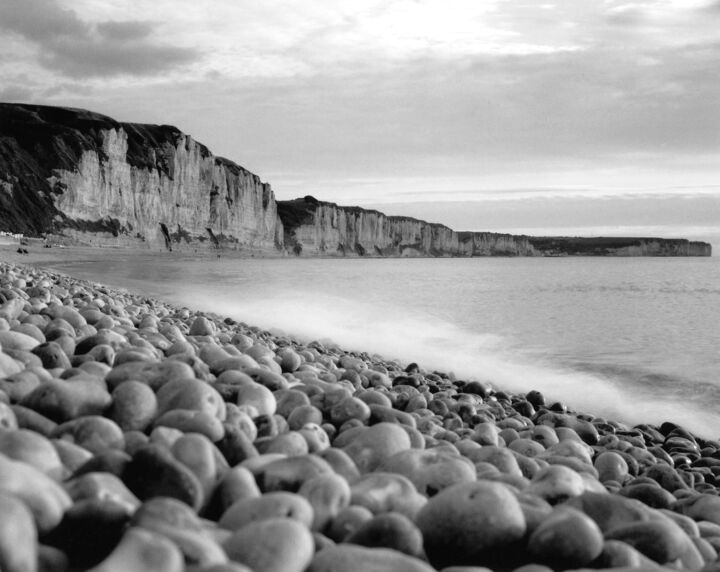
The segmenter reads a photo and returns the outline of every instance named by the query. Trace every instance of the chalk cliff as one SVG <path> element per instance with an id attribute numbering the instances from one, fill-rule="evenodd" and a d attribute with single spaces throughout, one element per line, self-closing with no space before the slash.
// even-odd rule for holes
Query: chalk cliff
<path id="1" fill-rule="evenodd" d="M 63 234 L 91 244 L 145 244 L 171 248 L 178 243 L 272 250 L 282 247 L 283 236 L 272 189 L 255 175 L 226 159 L 213 156 L 208 149 L 174 127 L 119 123 L 105 116 L 80 110 L 38 106 L 0 104 L 0 207 L 3 211 L 2 222 L 15 232 Z"/>
<path id="2" fill-rule="evenodd" d="M 278 202 L 278 212 L 283 224 L 286 250 L 300 256 L 451 256 L 455 257 L 492 256 L 711 256 L 710 244 L 679 239 L 639 238 L 614 238 L 536 237 L 486 232 L 457 232 L 445 226 L 407 217 L 389 216 L 377 211 L 353 207 L 346 207 L 318 200 L 310 195 L 300 199 Z"/>
<path id="3" fill-rule="evenodd" d="M 710 256 L 710 244 L 679 239 L 533 237 L 484 232 L 457 232 L 440 224 L 354 207 L 339 206 L 310 197 L 277 202 L 270 186 L 234 162 L 213 155 L 208 148 L 172 126 L 125 123 L 85 110 L 29 105 L 0 103 L 0 231 L 75 240 L 87 244 L 182 249 L 203 247 L 306 256 L 555 256 L 578 255 L 626 256 Z"/>
<path id="4" fill-rule="evenodd" d="M 362 209 L 358 207 L 342 207 L 332 203 L 322 202 L 310 196 L 300 199 L 278 202 L 278 211 L 284 227 L 286 249 L 299 255 L 384 256 L 457 256 L 459 251 L 458 234 L 448 227 L 411 218 L 387 216 L 379 211 Z"/>

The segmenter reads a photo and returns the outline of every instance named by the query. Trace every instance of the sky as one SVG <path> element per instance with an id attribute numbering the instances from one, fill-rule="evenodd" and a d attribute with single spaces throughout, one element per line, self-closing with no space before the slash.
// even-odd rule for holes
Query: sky
<path id="1" fill-rule="evenodd" d="M 720 43 L 720 0 L 1 0 L 0 5 L 0 101 L 82 107 L 125 121 L 176 125 L 218 154 L 238 162 L 271 184 L 279 200 L 308 195 L 341 204 L 358 205 L 443 223 L 458 230 L 488 230 L 535 234 L 666 236 L 709 241 L 720 252 Z"/>

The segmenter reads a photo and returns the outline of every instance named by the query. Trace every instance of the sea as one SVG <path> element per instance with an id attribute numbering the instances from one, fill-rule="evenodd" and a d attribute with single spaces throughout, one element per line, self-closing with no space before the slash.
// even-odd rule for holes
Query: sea
<path id="1" fill-rule="evenodd" d="M 561 401 L 574 410 L 634 424 L 673 421 L 703 437 L 720 439 L 720 258 L 466 258 L 444 259 L 414 258 L 366 259 L 240 258 L 177 253 L 104 256 L 101 250 L 74 259 L 47 261 L 40 264 L 66 274 L 138 292 L 183 306 L 209 311 L 306 342 L 314 340 L 409 363 L 416 362 L 424 369 L 451 372 L 459 379 L 487 380 L 499 389 L 511 392 L 542 391 L 548 401 Z"/>

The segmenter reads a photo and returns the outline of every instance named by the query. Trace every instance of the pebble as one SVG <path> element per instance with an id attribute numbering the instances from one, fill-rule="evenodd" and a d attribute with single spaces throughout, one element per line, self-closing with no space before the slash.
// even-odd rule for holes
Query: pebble
<path id="1" fill-rule="evenodd" d="M 29 572 L 37 570 L 38 556 L 38 534 L 32 514 L 24 502 L 13 495 L 0 492 L 0 570 L 7 572 Z"/>
<path id="2" fill-rule="evenodd" d="M 0 430 L 0 453 L 12 459 L 26 463 L 33 466 L 57 482 L 63 475 L 63 467 L 61 459 L 49 439 L 38 433 L 27 429 L 18 429 L 14 430 Z"/>
<path id="3" fill-rule="evenodd" d="M 579 510 L 569 507 L 559 506 L 534 529 L 528 540 L 528 552 L 534 562 L 546 564 L 554 568 L 569 569 L 586 566 L 594 560 L 601 554 L 604 543 L 603 534 L 595 522 Z"/>
<path id="4" fill-rule="evenodd" d="M 348 454 L 362 473 L 367 473 L 374 470 L 387 458 L 403 450 L 410 449 L 411 443 L 409 435 L 397 424 L 382 422 L 370 427 L 363 427 L 359 433 L 344 447 L 344 451 Z"/>
<path id="5" fill-rule="evenodd" d="M 470 483 L 460 483 L 447 488 L 433 497 L 419 512 L 415 521 L 423 535 L 425 551 L 431 563 L 437 567 L 471 564 L 483 564 L 501 558 L 504 550 L 508 550 L 521 540 L 525 534 L 527 525 L 520 504 L 509 488 L 502 484 L 488 481 L 479 481 Z"/>
<path id="6" fill-rule="evenodd" d="M 297 493 L 308 500 L 313 510 L 313 517 L 311 529 L 318 532 L 323 531 L 326 527 L 339 513 L 343 509 L 349 506 L 352 492 L 346 479 L 335 473 L 329 473 L 315 476 L 305 481 Z"/>
<path id="7" fill-rule="evenodd" d="M 91 572 L 126 572 L 142 570 L 146 572 L 181 572 L 185 569 L 183 556 L 176 544 L 163 535 L 140 528 L 135 527 L 127 530 L 113 552 L 104 560 L 91 570 Z"/>
<path id="8" fill-rule="evenodd" d="M 343 544 L 327 548 L 317 553 L 306 572 L 336 572 L 340 570 L 353 570 L 353 572 L 434 572 L 435 569 L 419 559 L 405 554 L 396 550 L 385 548 L 371 548 L 349 544 Z"/>
<path id="9" fill-rule="evenodd" d="M 720 499 L 715 483 L 720 474 L 720 440 L 700 439 L 676 424 L 633 426 L 578 412 L 533 390 L 521 395 L 500 391 L 487 382 L 468 380 L 361 353 L 346 353 L 329 343 L 303 343 L 236 322 L 43 271 L 0 263 L 0 570 L 48 570 L 243 572 L 275 571 L 542 572 L 589 568 L 715 570 L 720 545 Z"/>
<path id="10" fill-rule="evenodd" d="M 629 524 L 611 529 L 605 533 L 605 538 L 609 540 L 620 540 L 631 546 L 652 560 L 660 564 L 664 564 L 675 560 L 681 556 L 685 545 L 686 538 L 680 529 L 666 521 L 648 521 Z"/>
<path id="11" fill-rule="evenodd" d="M 157 416 L 157 399 L 154 391 L 147 384 L 133 380 L 128 380 L 117 385 L 111 394 L 112 404 L 109 410 L 109 415 L 123 431 L 144 431 L 153 421 Z"/>
<path id="12" fill-rule="evenodd" d="M 48 534 L 43 536 L 43 542 L 62 550 L 68 558 L 71 567 L 87 569 L 98 564 L 108 556 L 120 541 L 130 517 L 125 506 L 104 498 L 79 498 L 65 513 L 61 522 Z"/>
<path id="13" fill-rule="evenodd" d="M 219 526 L 231 530 L 237 530 L 253 522 L 279 517 L 290 518 L 298 521 L 308 528 L 312 526 L 314 515 L 313 507 L 308 500 L 299 494 L 281 491 L 266 493 L 257 497 L 241 499 L 232 504 L 223 514 L 218 522 Z"/>
<path id="14" fill-rule="evenodd" d="M 196 510 L 200 509 L 204 501 L 202 485 L 192 471 L 174 457 L 168 449 L 162 446 L 150 444 L 140 447 L 135 453 L 123 472 L 123 480 L 128 487 L 141 501 L 158 496 L 168 496 L 184 502 Z"/>
<path id="15" fill-rule="evenodd" d="M 54 529 L 61 521 L 65 512 L 72 504 L 70 497 L 57 482 L 35 467 L 21 461 L 16 461 L 0 453 L 0 493 L 12 495 L 23 501 L 30 510 L 34 518 L 39 532 L 44 533 Z"/>
<path id="16" fill-rule="evenodd" d="M 223 543 L 223 547 L 231 560 L 247 566 L 253 570 L 267 572 L 303 572 L 314 558 L 314 544 L 313 537 L 308 528 L 302 523 L 290 518 L 270 518 L 251 523 L 235 532 Z"/>
<path id="17" fill-rule="evenodd" d="M 364 522 L 346 538 L 344 542 L 375 548 L 389 548 L 416 557 L 421 557 L 423 553 L 423 535 L 412 520 L 402 514 L 395 512 L 388 512 L 374 516 L 372 519 Z"/>

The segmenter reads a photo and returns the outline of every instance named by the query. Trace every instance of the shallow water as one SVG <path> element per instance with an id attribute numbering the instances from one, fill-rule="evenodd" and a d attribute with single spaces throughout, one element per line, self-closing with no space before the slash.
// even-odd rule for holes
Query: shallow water
<path id="1" fill-rule="evenodd" d="M 263 328 L 281 330 L 301 339 L 332 340 L 344 348 L 373 352 L 469 378 L 485 379 L 513 392 L 536 389 L 577 409 L 633 423 L 675 421 L 706 437 L 720 438 L 720 264 L 717 258 L 555 258 L 397 259 L 222 259 L 181 255 L 116 255 L 104 258 L 101 251 L 87 260 L 45 263 L 59 271 L 156 296 L 183 305 L 214 311 Z"/>

